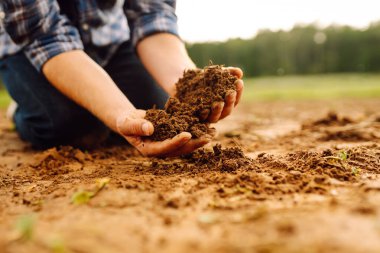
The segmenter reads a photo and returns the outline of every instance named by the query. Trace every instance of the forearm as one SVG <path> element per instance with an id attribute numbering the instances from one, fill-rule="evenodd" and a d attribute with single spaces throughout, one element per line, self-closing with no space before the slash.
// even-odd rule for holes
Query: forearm
<path id="1" fill-rule="evenodd" d="M 109 76 L 104 70 L 82 51 L 77 50 L 60 54 L 52 58 L 44 64 L 42 71 L 51 84 L 57 88 L 58 90 L 81 106 L 85 108 L 102 121 L 113 130 L 117 132 L 117 118 L 136 108 L 134 107 L 119 89 Z"/>
<path id="2" fill-rule="evenodd" d="M 173 35 L 165 33 L 159 33 L 148 37 L 139 42 L 137 46 L 137 51 L 140 58 L 144 65 L 162 88 L 172 96 L 175 94 L 175 84 L 182 75 L 185 69 L 195 68 L 195 65 L 187 54 L 184 44 L 179 38 Z"/>

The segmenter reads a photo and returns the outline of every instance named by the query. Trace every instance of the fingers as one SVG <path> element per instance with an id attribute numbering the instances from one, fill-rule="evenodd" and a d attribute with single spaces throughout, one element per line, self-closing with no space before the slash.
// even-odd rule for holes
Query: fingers
<path id="1" fill-rule="evenodd" d="M 235 84 L 236 84 L 236 97 L 234 105 L 235 106 L 239 103 L 243 92 L 244 87 L 244 83 L 243 80 L 239 79 L 240 80 L 237 80 Z"/>
<path id="2" fill-rule="evenodd" d="M 236 87 L 236 91 L 232 90 L 231 90 L 226 93 L 225 102 L 217 102 L 213 104 L 211 111 L 207 109 L 206 109 L 200 113 L 200 116 L 201 120 L 206 120 L 211 123 L 215 123 L 231 114 L 233 109 L 239 102 L 241 98 L 244 87 L 244 85 L 243 80 L 240 79 L 235 82 Z"/>
<path id="3" fill-rule="evenodd" d="M 229 91 L 226 96 L 225 101 L 225 105 L 221 114 L 219 120 L 224 118 L 231 114 L 232 111 L 235 105 L 235 104 L 237 93 L 236 91 Z"/>
<path id="4" fill-rule="evenodd" d="M 220 117 L 219 120 L 224 118 L 231 114 L 234 107 L 236 107 L 239 102 L 240 102 L 244 87 L 244 83 L 243 80 L 240 79 L 235 82 L 236 90 L 237 91 L 229 91 L 226 96 L 225 101 L 225 107 L 224 107 Z"/>
<path id="5" fill-rule="evenodd" d="M 198 139 L 191 139 L 191 134 L 187 132 L 184 132 L 170 139 L 160 142 L 152 142 L 148 140 L 144 140 L 139 137 L 132 136 L 126 137 L 127 141 L 134 146 L 145 156 L 170 157 L 178 156 L 190 153 L 203 146 L 209 143 L 212 139 L 215 134 L 215 129 L 211 128 L 207 134 L 202 137 Z"/>
<path id="6" fill-rule="evenodd" d="M 212 107 L 211 112 L 208 118 L 208 122 L 212 123 L 216 123 L 219 119 L 223 110 L 225 103 L 223 102 L 215 102 Z"/>
<path id="7" fill-rule="evenodd" d="M 142 140 L 141 138 L 131 137 L 126 137 L 127 140 L 140 151 L 143 155 L 148 156 L 162 156 L 169 153 L 173 153 L 190 141 L 191 137 L 192 137 L 190 133 L 186 132 L 182 132 L 171 139 L 168 139 L 161 142 L 154 142 L 146 140 L 146 141 Z"/>
<path id="8" fill-rule="evenodd" d="M 232 67 L 228 67 L 225 69 L 228 69 L 230 73 L 239 79 L 241 79 L 243 76 L 243 72 L 240 68 Z"/>
<path id="9" fill-rule="evenodd" d="M 207 135 L 198 139 L 191 140 L 187 143 L 177 150 L 171 153 L 168 153 L 163 156 L 167 157 L 170 157 L 179 156 L 190 153 L 201 147 L 202 147 L 207 144 L 211 141 L 212 137 Z"/>
<path id="10" fill-rule="evenodd" d="M 205 109 L 202 111 L 201 112 L 199 116 L 202 121 L 204 121 L 208 118 L 210 114 L 210 110 L 209 109 Z"/>
<path id="11" fill-rule="evenodd" d="M 215 123 L 231 114 L 232 111 L 239 101 L 240 100 L 243 88 L 243 84 L 242 80 L 238 80 L 236 83 L 237 91 L 231 90 L 227 92 L 224 104 L 223 102 L 215 103 L 212 108 L 210 115 L 208 117 L 208 122 L 213 123 Z M 202 119 L 202 115 L 201 113 L 201 117 Z M 206 111 L 205 114 L 207 113 Z"/>
<path id="12" fill-rule="evenodd" d="M 207 134 L 211 139 L 216 136 L 217 131 L 216 130 L 215 128 L 208 128 L 207 133 Z"/>
<path id="13" fill-rule="evenodd" d="M 151 122 L 144 119 L 132 119 L 128 117 L 126 117 L 126 118 L 118 120 L 117 124 L 117 128 L 120 134 L 124 136 L 149 136 L 153 134 L 154 130 L 153 124 Z"/>
<path id="14" fill-rule="evenodd" d="M 236 106 L 240 101 L 242 94 L 244 86 L 244 84 L 243 80 L 241 80 L 243 77 L 243 71 L 239 68 L 231 67 L 227 67 L 231 74 L 238 78 L 238 79 L 235 84 L 236 84 L 236 92 L 237 92 L 234 106 Z"/>
<path id="15" fill-rule="evenodd" d="M 224 104 L 223 102 L 214 104 L 211 110 L 205 110 L 200 113 L 200 117 L 202 120 L 206 120 L 211 123 L 215 123 L 231 114 L 233 109 L 239 102 L 241 98 L 244 86 L 244 82 L 240 79 L 243 77 L 243 72 L 240 68 L 230 67 L 225 68 L 233 75 L 239 79 L 235 83 L 236 91 L 231 91 L 227 92 Z"/>

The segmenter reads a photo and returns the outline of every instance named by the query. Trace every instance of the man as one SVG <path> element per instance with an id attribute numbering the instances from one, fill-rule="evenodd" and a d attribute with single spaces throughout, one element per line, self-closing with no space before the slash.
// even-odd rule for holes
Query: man
<path id="1" fill-rule="evenodd" d="M 74 145 L 102 140 L 108 128 L 121 135 L 144 155 L 153 155 L 168 156 L 188 153 L 210 142 L 210 135 L 193 140 L 190 133 L 184 132 L 171 139 L 160 142 L 149 142 L 140 137 L 152 135 L 154 128 L 150 121 L 144 120 L 145 110 L 155 105 L 162 108 L 168 96 L 175 95 L 175 84 L 185 69 L 195 68 L 194 64 L 188 56 L 183 43 L 178 36 L 175 11 L 175 0 L 8 0 L 1 0 L 0 5 L 0 74 L 7 89 L 18 105 L 13 118 L 18 132 L 22 139 L 31 142 L 35 148 L 45 148 L 57 145 L 68 144 Z M 238 77 L 237 92 L 231 92 L 224 103 L 215 104 L 207 120 L 213 123 L 230 114 L 233 108 L 239 101 L 243 87 L 241 69 L 230 68 L 231 73 Z"/>

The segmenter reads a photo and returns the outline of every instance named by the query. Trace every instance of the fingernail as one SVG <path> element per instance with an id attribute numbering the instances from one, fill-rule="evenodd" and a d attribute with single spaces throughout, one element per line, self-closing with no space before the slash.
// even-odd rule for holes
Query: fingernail
<path id="1" fill-rule="evenodd" d="M 146 122 L 142 124 L 142 129 L 143 133 L 147 135 L 150 134 L 150 128 L 149 123 Z"/>
<path id="2" fill-rule="evenodd" d="M 188 143 L 186 142 L 190 141 L 191 137 L 184 137 L 182 141 L 184 143 Z"/>
<path id="3" fill-rule="evenodd" d="M 235 83 L 237 90 L 239 90 L 243 88 L 244 84 L 243 80 L 240 79 L 235 82 Z"/>
<path id="4" fill-rule="evenodd" d="M 227 91 L 227 96 L 230 97 L 231 97 L 234 96 L 232 97 L 236 96 L 236 91 L 232 90 L 228 92 Z"/>
<path id="5" fill-rule="evenodd" d="M 223 107 L 223 102 L 217 102 L 212 105 L 212 110 L 216 110 Z"/>
<path id="6" fill-rule="evenodd" d="M 201 111 L 200 114 L 200 118 L 204 120 L 205 119 L 207 118 L 210 113 L 210 110 L 209 109 L 205 109 Z"/>

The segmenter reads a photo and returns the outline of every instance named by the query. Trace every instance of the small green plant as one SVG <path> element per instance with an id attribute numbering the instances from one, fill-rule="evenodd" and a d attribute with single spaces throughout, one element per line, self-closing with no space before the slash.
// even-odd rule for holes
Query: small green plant
<path id="1" fill-rule="evenodd" d="M 67 253 L 69 252 L 63 241 L 59 238 L 55 238 L 48 242 L 48 246 L 50 249 L 52 253 Z"/>
<path id="2" fill-rule="evenodd" d="M 32 215 L 25 215 L 20 217 L 16 220 L 15 227 L 15 228 L 19 234 L 19 239 L 24 241 L 28 241 L 32 239 L 33 238 L 35 223 L 35 217 Z"/>
<path id="3" fill-rule="evenodd" d="M 342 161 L 346 161 L 348 158 L 348 154 L 345 150 L 341 150 L 343 151 L 338 152 L 337 157 L 339 157 Z"/>
<path id="4" fill-rule="evenodd" d="M 343 150 L 341 150 L 334 156 L 326 156 L 325 158 L 330 160 L 331 163 L 327 163 L 334 166 L 340 165 L 339 166 L 342 168 L 347 171 L 351 171 L 351 173 L 355 176 L 359 176 L 361 171 L 362 170 L 349 164 L 349 154 L 347 151 Z"/>
<path id="5" fill-rule="evenodd" d="M 75 204 L 79 205 L 81 204 L 85 204 L 89 202 L 91 198 L 93 198 L 95 194 L 92 192 L 81 190 L 79 191 L 74 193 L 72 197 L 72 203 Z"/>
<path id="6" fill-rule="evenodd" d="M 354 176 L 356 176 L 360 175 L 361 169 L 354 167 L 352 167 L 351 171 Z"/>
<path id="7" fill-rule="evenodd" d="M 327 156 L 324 158 L 330 159 L 341 162 L 345 162 L 347 161 L 349 157 L 348 153 L 344 150 L 339 151 L 336 155 L 332 156 Z"/>
<path id="8" fill-rule="evenodd" d="M 76 192 L 72 195 L 71 202 L 74 204 L 80 205 L 82 204 L 86 204 L 93 198 L 109 183 L 110 179 L 108 178 L 102 178 L 100 179 L 96 179 L 95 189 L 91 191 L 89 191 L 81 190 Z"/>

